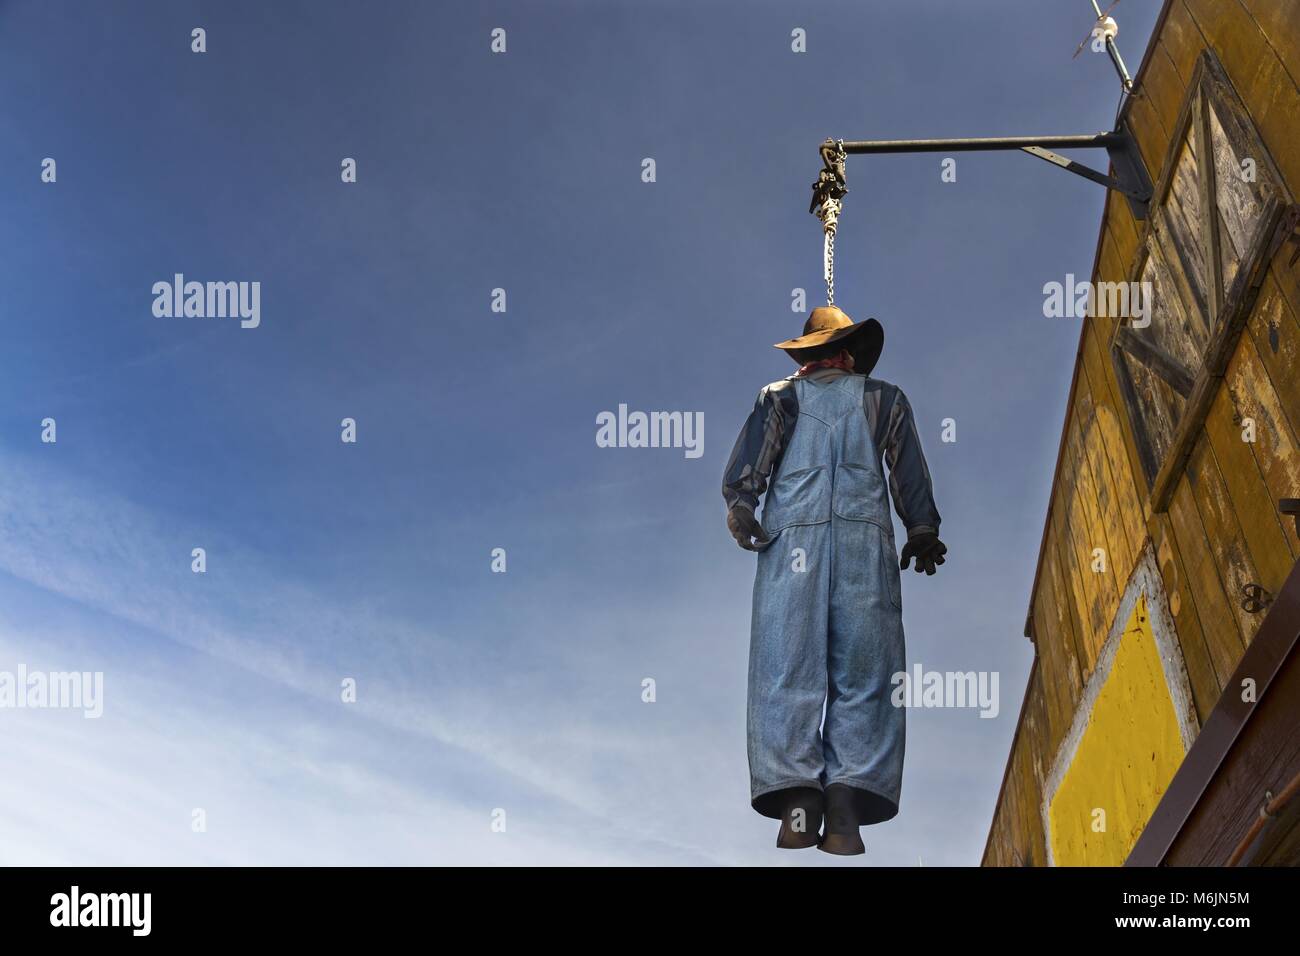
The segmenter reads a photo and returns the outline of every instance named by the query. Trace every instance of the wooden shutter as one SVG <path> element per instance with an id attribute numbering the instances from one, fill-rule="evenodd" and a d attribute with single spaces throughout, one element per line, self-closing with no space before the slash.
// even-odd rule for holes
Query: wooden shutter
<path id="1" fill-rule="evenodd" d="M 1131 281 L 1151 283 L 1151 322 L 1143 329 L 1129 317 L 1121 317 L 1112 342 L 1112 356 L 1156 512 L 1164 509 L 1180 476 L 1252 306 L 1272 253 L 1295 225 L 1295 212 L 1282 180 L 1215 54 L 1204 51 L 1193 74 L 1154 196 Z"/>

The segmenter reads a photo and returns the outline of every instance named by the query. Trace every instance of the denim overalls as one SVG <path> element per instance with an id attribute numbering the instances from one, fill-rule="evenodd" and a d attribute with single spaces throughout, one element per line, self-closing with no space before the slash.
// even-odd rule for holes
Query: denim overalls
<path id="1" fill-rule="evenodd" d="M 758 556 L 753 602 L 747 716 L 751 796 L 755 809 L 768 816 L 779 817 L 786 788 L 847 784 L 855 788 L 860 824 L 879 822 L 897 814 L 904 752 L 905 710 L 892 704 L 892 676 L 906 671 L 899 572 L 885 481 L 863 407 L 864 375 L 846 375 L 825 383 L 797 378 L 798 417 L 766 496 L 761 523 L 772 540 Z"/>

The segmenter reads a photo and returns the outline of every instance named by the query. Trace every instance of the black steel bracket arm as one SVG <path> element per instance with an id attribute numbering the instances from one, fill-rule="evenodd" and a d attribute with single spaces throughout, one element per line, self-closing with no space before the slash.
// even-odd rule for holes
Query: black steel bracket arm
<path id="1" fill-rule="evenodd" d="M 1113 131 L 1088 135 L 1007 137 L 954 139 L 848 141 L 842 143 L 843 153 L 851 155 L 898 153 L 1020 150 L 1125 195 L 1136 219 L 1145 220 L 1153 191 L 1152 183 L 1132 137 L 1125 125 Z M 1114 175 L 1106 174 L 1057 153 L 1056 149 L 1079 149 L 1103 147 L 1107 152 Z"/>

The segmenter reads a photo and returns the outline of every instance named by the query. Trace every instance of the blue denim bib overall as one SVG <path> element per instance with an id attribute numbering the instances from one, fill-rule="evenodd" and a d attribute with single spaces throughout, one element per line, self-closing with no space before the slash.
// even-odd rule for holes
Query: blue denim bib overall
<path id="1" fill-rule="evenodd" d="M 864 375 L 847 375 L 825 383 L 797 379 L 798 417 L 767 493 L 761 522 L 772 541 L 758 556 L 753 602 L 747 712 L 751 797 L 756 811 L 779 817 L 786 788 L 852 785 L 861 824 L 880 822 L 897 814 L 904 752 L 905 710 L 891 705 L 892 676 L 905 671 L 900 579 L 885 481 L 863 407 Z"/>

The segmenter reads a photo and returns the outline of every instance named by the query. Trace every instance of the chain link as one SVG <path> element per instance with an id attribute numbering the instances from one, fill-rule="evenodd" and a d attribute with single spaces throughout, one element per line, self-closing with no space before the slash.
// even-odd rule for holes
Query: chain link
<path id="1" fill-rule="evenodd" d="M 834 249 L 835 235 L 833 231 L 826 231 L 824 235 L 824 276 L 827 292 L 827 305 L 834 305 Z"/>
<path id="2" fill-rule="evenodd" d="M 839 215 L 842 208 L 841 202 L 837 199 L 827 198 L 823 203 L 819 216 L 823 221 L 824 239 L 824 275 L 827 291 L 827 305 L 834 305 L 834 264 L 835 242 Z"/>

